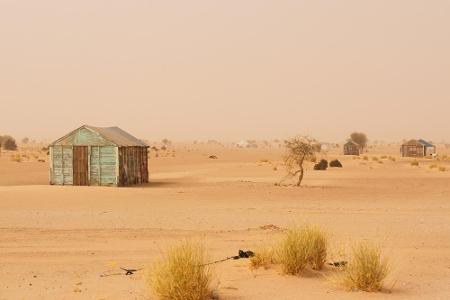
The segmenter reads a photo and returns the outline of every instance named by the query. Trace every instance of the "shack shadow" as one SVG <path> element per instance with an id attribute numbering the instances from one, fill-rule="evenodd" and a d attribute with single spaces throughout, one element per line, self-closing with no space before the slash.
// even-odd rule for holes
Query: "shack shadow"
<path id="1" fill-rule="evenodd" d="M 150 181 L 150 182 L 138 185 L 131 186 L 131 187 L 142 188 L 148 188 L 165 187 L 174 186 L 180 183 L 172 181 Z"/>

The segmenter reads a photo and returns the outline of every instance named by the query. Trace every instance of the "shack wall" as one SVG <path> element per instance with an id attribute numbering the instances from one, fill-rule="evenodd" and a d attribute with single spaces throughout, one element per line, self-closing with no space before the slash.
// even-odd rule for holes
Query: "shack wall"
<path id="1" fill-rule="evenodd" d="M 73 185 L 73 151 L 72 146 L 53 146 L 49 149 L 51 149 L 50 154 L 52 156 L 51 161 L 52 163 L 50 171 L 50 180 L 51 184 L 64 185 Z"/>
<path id="2" fill-rule="evenodd" d="M 148 183 L 148 152 L 147 147 L 119 147 L 119 182 L 118 180 L 120 186 L 125 186 L 137 184 Z"/>
<path id="3" fill-rule="evenodd" d="M 116 185 L 117 183 L 116 168 L 118 167 L 116 161 L 117 161 L 116 157 L 117 153 L 116 151 L 116 147 L 112 146 L 90 146 L 90 161 L 89 165 L 90 173 L 89 178 L 90 176 L 89 185 Z"/>

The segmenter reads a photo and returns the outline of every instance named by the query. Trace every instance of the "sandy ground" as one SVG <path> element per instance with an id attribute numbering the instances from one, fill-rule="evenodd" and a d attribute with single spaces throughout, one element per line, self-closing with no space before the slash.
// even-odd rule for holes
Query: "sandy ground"
<path id="1" fill-rule="evenodd" d="M 142 270 L 131 276 L 99 276 L 120 271 L 119 267 L 141 268 L 149 266 L 172 243 L 185 238 L 201 240 L 207 245 L 213 260 L 236 254 L 238 249 L 254 249 L 258 244 L 273 241 L 282 236 L 282 230 L 264 229 L 265 224 L 282 228 L 305 222 L 323 225 L 332 233 L 332 248 L 330 259 L 341 259 L 353 243 L 365 239 L 381 244 L 393 267 L 387 290 L 382 293 L 346 292 L 334 286 L 323 277 L 332 270 L 316 273 L 308 272 L 301 277 L 283 276 L 276 267 L 266 270 L 251 271 L 244 260 L 223 262 L 215 267 L 217 294 L 222 299 L 450 299 L 450 162 L 438 163 L 447 166 L 446 173 L 427 168 L 431 161 L 422 161 L 419 167 L 411 167 L 406 159 L 383 160 L 384 164 L 329 154 L 327 158 L 340 158 L 345 168 L 325 171 L 308 171 L 303 188 L 281 187 L 273 185 L 284 175 L 280 151 L 276 149 L 231 149 L 194 146 L 177 148 L 175 156 L 152 158 L 150 162 L 151 183 L 145 186 L 124 188 L 48 186 L 47 163 L 31 162 L 11 162 L 5 153 L 0 159 L 0 299 L 152 299 Z M 211 154 L 218 155 L 218 160 L 207 159 Z"/>

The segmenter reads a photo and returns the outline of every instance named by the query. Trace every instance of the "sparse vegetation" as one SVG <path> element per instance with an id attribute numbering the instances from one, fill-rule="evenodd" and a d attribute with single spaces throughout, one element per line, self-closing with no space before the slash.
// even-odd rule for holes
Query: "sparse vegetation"
<path id="1" fill-rule="evenodd" d="M 185 300 L 198 300 L 209 299 L 212 295 L 212 271 L 209 265 L 205 265 L 207 262 L 207 255 L 205 250 L 201 244 L 188 241 L 184 241 L 177 245 L 170 248 L 165 257 L 156 263 L 154 267 L 149 273 L 148 277 L 150 285 L 156 295 L 162 299 Z"/>
<path id="2" fill-rule="evenodd" d="M 324 159 L 321 159 L 320 162 L 314 165 L 314 170 L 326 170 L 328 167 L 328 161 Z"/>
<path id="3" fill-rule="evenodd" d="M 13 151 L 17 150 L 17 145 L 15 140 L 13 137 L 6 135 L 4 136 L 0 136 L 0 148 L 7 150 L 11 150 Z"/>
<path id="4" fill-rule="evenodd" d="M 301 227 L 296 227 L 289 229 L 284 240 L 281 243 L 278 252 L 278 257 L 277 261 L 281 263 L 283 270 L 286 274 L 297 275 L 301 274 L 304 269 L 309 265 L 314 269 L 321 270 L 325 262 L 327 254 L 328 238 L 326 234 L 319 228 L 306 225 Z"/>
<path id="5" fill-rule="evenodd" d="M 287 150 L 287 154 L 285 157 L 284 162 L 286 166 L 288 174 L 280 183 L 288 179 L 293 177 L 298 176 L 297 184 L 295 185 L 300 186 L 304 176 L 304 164 L 305 160 L 310 160 L 314 158 L 318 148 L 314 146 L 317 145 L 317 141 L 310 137 L 303 136 L 299 136 L 285 141 L 285 146 Z"/>
<path id="6" fill-rule="evenodd" d="M 361 132 L 355 132 L 350 135 L 350 140 L 359 145 L 360 146 L 362 151 L 367 147 L 368 140 L 367 135 Z"/>
<path id="7" fill-rule="evenodd" d="M 410 165 L 413 166 L 419 166 L 419 161 L 418 160 L 414 160 L 412 161 L 411 161 Z"/>
<path id="8" fill-rule="evenodd" d="M 332 160 L 329 165 L 330 167 L 337 168 L 341 168 L 343 167 L 341 162 L 340 161 L 336 159 L 337 160 Z"/>
<path id="9" fill-rule="evenodd" d="M 370 292 L 380 291 L 383 286 L 383 282 L 389 273 L 389 266 L 387 260 L 383 260 L 381 256 L 381 248 L 366 242 L 362 242 L 354 248 L 352 257 L 348 265 L 337 277 L 339 283 L 344 286 L 348 290 L 360 290 Z"/>
<path id="10" fill-rule="evenodd" d="M 15 154 L 11 155 L 11 161 L 18 162 L 18 163 L 22 162 L 22 158 L 20 154 Z"/>
<path id="11" fill-rule="evenodd" d="M 363 156 L 363 160 L 369 161 L 367 160 L 369 160 L 368 156 Z"/>
<path id="12" fill-rule="evenodd" d="M 428 167 L 431 169 L 439 168 L 438 167 L 438 165 L 436 164 L 432 164 Z"/>
<path id="13" fill-rule="evenodd" d="M 396 160 L 396 158 L 391 156 L 389 156 L 389 160 L 392 160 L 390 161 L 395 162 Z"/>
<path id="14" fill-rule="evenodd" d="M 442 166 L 440 166 L 439 169 L 439 171 L 444 172 L 446 171 L 446 167 Z"/>
<path id="15" fill-rule="evenodd" d="M 255 250 L 255 255 L 250 258 L 250 269 L 256 269 L 261 268 L 268 269 L 270 265 L 274 264 L 276 262 L 275 257 L 275 251 L 273 247 L 271 246 L 260 246 Z"/>

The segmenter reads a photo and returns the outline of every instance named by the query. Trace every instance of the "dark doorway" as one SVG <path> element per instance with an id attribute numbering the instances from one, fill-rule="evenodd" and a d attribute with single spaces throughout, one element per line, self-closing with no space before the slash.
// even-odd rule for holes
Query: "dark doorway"
<path id="1" fill-rule="evenodd" d="M 88 146 L 74 146 L 73 149 L 73 186 L 81 186 L 88 185 Z"/>

